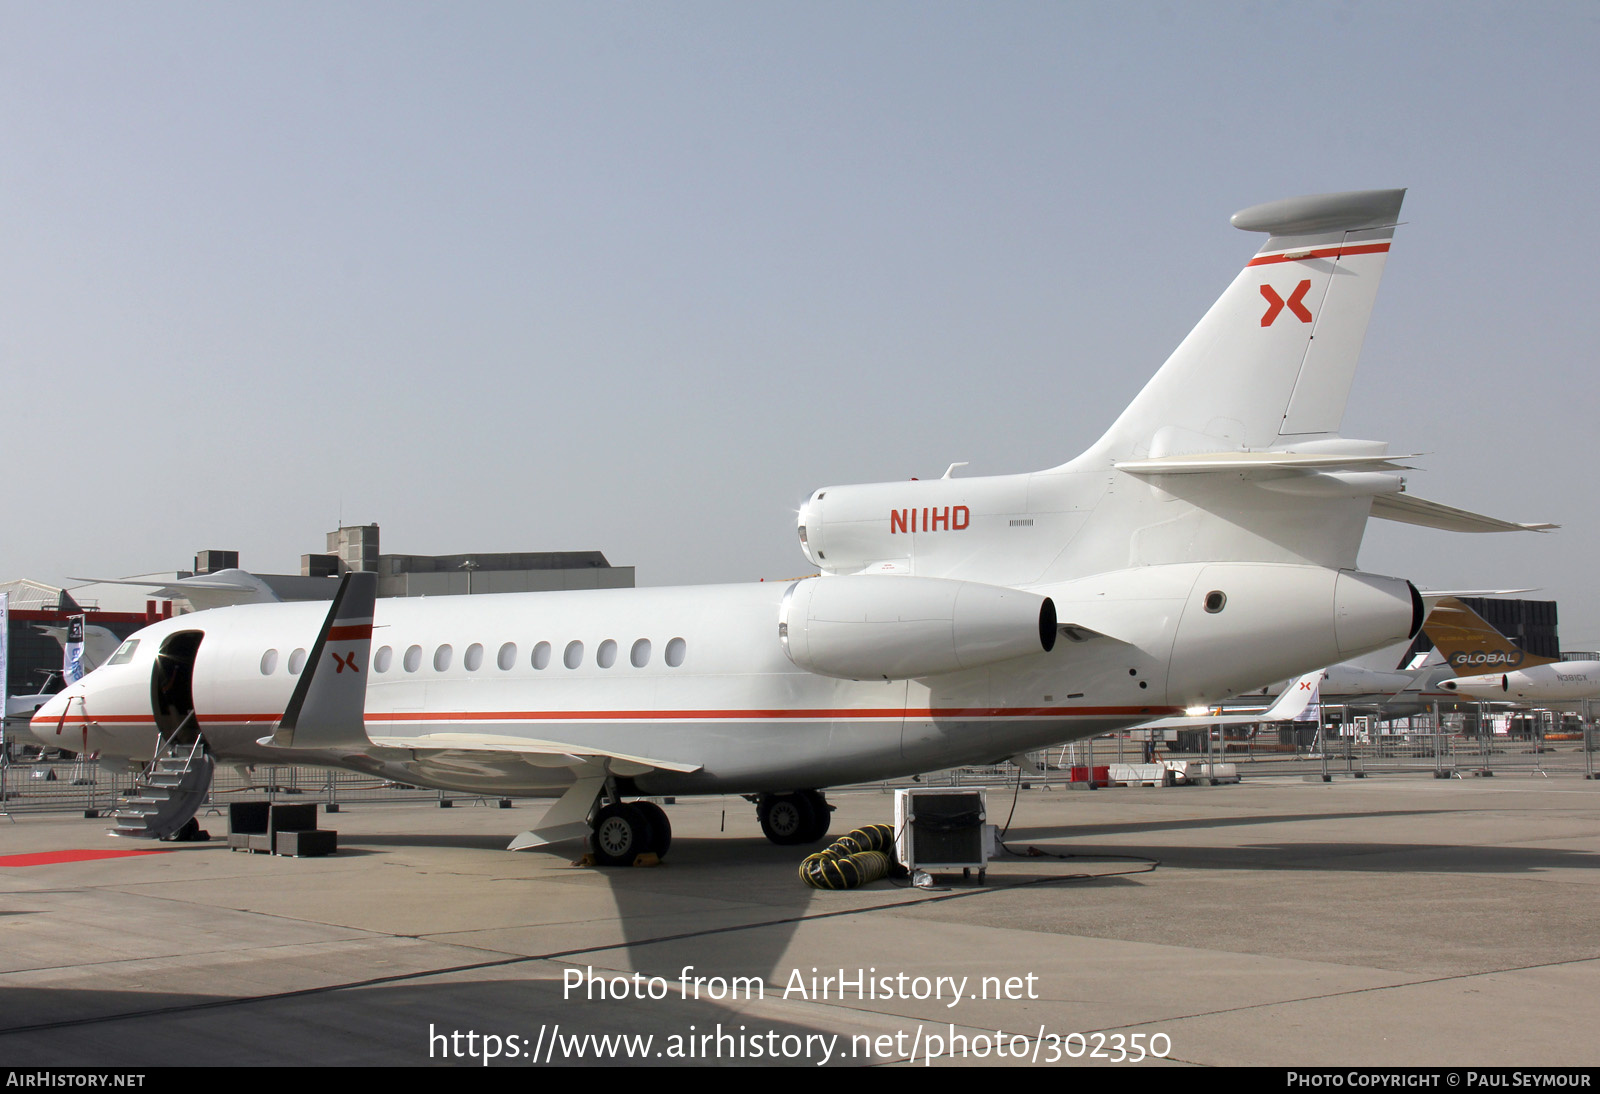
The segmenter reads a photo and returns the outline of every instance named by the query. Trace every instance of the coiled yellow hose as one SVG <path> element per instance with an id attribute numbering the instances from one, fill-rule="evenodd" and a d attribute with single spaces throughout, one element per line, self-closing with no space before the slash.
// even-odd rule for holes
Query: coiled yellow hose
<path id="1" fill-rule="evenodd" d="M 819 889 L 840 890 L 858 887 L 883 878 L 892 868 L 893 827 L 885 824 L 874 824 L 859 828 L 841 837 L 824 850 L 808 856 L 799 867 L 799 875 L 808 886 Z"/>

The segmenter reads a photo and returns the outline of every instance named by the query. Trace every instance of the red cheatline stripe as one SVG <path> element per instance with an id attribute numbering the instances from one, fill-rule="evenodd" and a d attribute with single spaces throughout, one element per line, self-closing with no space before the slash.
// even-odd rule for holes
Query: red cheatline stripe
<path id="1" fill-rule="evenodd" d="M 367 713 L 368 722 L 423 722 L 589 720 L 765 720 L 772 719 L 833 720 L 876 719 L 906 717 L 955 717 L 978 718 L 1117 716 L 1153 717 L 1182 712 L 1178 707 L 1145 708 L 1117 707 L 1036 707 L 1014 708 L 980 707 L 972 708 L 786 709 L 700 710 L 520 711 L 474 712 L 419 711 Z"/>
<path id="2" fill-rule="evenodd" d="M 171 853 L 171 849 L 107 850 L 78 849 L 69 850 L 0 856 L 0 867 L 21 867 L 159 854 Z"/>
<path id="3" fill-rule="evenodd" d="M 327 636 L 329 641 L 356 640 L 370 638 L 373 628 L 372 623 L 340 625 L 330 627 Z"/>
<path id="4" fill-rule="evenodd" d="M 900 708 L 879 709 L 825 710 L 715 710 L 509 711 L 452 712 L 436 711 L 413 711 L 366 714 L 366 720 L 380 722 L 408 722 L 505 721 L 667 719 L 677 720 L 867 718 L 879 719 L 903 716 Z"/>
<path id="5" fill-rule="evenodd" d="M 76 725 L 86 723 L 153 723 L 153 718 L 149 715 L 104 715 L 91 718 L 81 715 L 68 715 L 64 716 L 54 716 L 44 719 L 36 717 L 32 720 L 34 724 L 47 728 L 62 725 Z"/>
<path id="6" fill-rule="evenodd" d="M 1181 713 L 1182 707 L 1040 707 L 1009 708 L 989 707 L 959 708 L 763 709 L 621 710 L 462 711 L 427 711 L 367 712 L 366 722 L 570 721 L 605 720 L 831 720 L 842 721 L 907 717 L 994 718 L 1117 716 L 1149 718 Z M 200 722 L 215 724 L 277 722 L 279 713 L 258 714 L 201 714 Z M 149 716 L 124 716 L 89 718 L 70 716 L 67 724 L 89 722 L 154 722 Z"/>
<path id="7" fill-rule="evenodd" d="M 1258 256 L 1248 263 L 1246 267 L 1302 260 L 1310 258 L 1330 258 L 1363 254 L 1386 253 L 1392 245 L 1387 242 L 1379 243 L 1311 249 L 1307 251 L 1293 251 L 1277 254 Z"/>

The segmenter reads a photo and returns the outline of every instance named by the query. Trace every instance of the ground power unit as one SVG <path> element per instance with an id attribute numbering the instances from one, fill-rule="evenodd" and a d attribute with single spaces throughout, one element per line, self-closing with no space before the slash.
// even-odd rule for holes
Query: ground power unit
<path id="1" fill-rule="evenodd" d="M 896 856 L 909 871 L 962 870 L 965 877 L 977 868 L 981 883 L 986 875 L 987 853 L 985 791 L 980 788 L 909 788 L 896 790 L 895 811 Z"/>

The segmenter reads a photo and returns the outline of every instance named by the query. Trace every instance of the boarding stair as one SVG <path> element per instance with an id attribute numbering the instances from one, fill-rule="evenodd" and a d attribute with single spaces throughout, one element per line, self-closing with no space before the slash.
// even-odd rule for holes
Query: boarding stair
<path id="1" fill-rule="evenodd" d="M 117 823 L 111 834 L 132 838 L 147 839 L 184 838 L 184 831 L 205 801 L 213 778 L 214 762 L 197 732 L 190 741 L 180 739 L 193 718 L 193 714 L 158 747 L 155 757 L 135 781 L 133 787 L 122 796 L 112 816 Z"/>

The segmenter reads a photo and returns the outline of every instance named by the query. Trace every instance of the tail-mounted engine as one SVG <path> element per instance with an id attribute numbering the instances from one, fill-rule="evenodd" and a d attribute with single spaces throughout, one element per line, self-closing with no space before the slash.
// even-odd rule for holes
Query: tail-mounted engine
<path id="1" fill-rule="evenodd" d="M 1051 651 L 1057 636 L 1056 611 L 1051 599 L 1034 593 L 971 582 L 915 577 L 844 576 L 811 578 L 794 583 L 785 594 L 779 612 L 779 638 L 790 661 L 810 672 L 846 679 L 910 679 L 958 671 Z"/>

